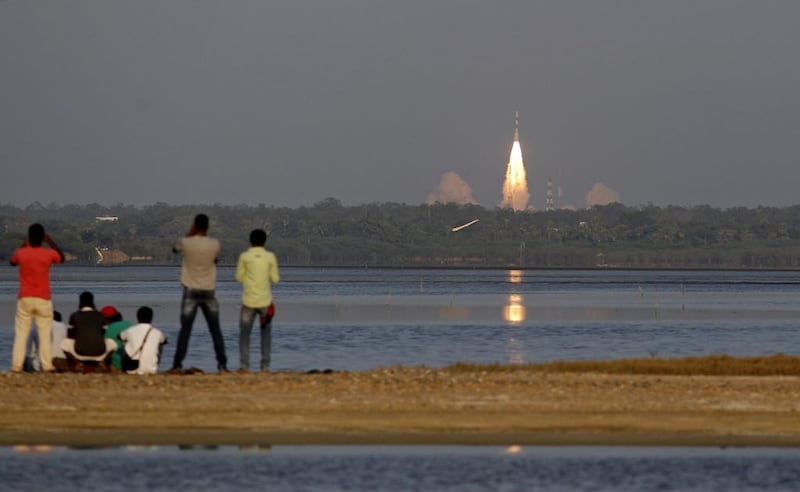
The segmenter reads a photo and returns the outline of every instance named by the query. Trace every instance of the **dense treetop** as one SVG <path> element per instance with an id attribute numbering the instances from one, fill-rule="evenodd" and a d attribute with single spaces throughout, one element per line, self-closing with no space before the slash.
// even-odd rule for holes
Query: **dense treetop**
<path id="1" fill-rule="evenodd" d="M 180 259 L 171 252 L 171 244 L 188 230 L 195 213 L 207 213 L 211 219 L 210 235 L 222 240 L 221 264 L 232 264 L 246 247 L 250 229 L 265 228 L 269 235 L 267 247 L 276 253 L 282 265 L 414 267 L 419 266 L 623 268 L 800 268 L 800 206 L 781 208 L 745 208 L 717 209 L 707 206 L 688 207 L 628 206 L 613 204 L 578 210 L 526 211 L 453 204 L 411 205 L 396 203 L 373 203 L 349 207 L 330 197 L 309 207 L 288 208 L 259 205 L 170 205 L 158 203 L 146 207 L 86 205 L 33 205 L 23 208 L 0 204 L 0 258 L 6 260 L 24 238 L 29 224 L 40 221 L 74 263 L 96 264 L 99 251 L 120 251 L 126 263 L 175 264 Z M 477 218 L 479 222 L 455 232 L 451 229 Z M 115 217 L 119 220 L 101 221 L 97 217 Z"/>

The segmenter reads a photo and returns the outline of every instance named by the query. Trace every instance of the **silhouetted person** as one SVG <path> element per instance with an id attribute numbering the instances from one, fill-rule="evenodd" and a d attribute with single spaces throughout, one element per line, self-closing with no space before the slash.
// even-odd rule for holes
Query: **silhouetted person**
<path id="1" fill-rule="evenodd" d="M 161 347 L 168 342 L 162 331 L 152 325 L 153 317 L 153 310 L 147 306 L 142 306 L 137 311 L 137 324 L 130 327 L 120 333 L 120 338 L 124 343 L 124 348 L 128 359 L 136 361 L 136 367 L 126 369 L 129 374 L 153 374 L 157 373 L 160 357 Z"/>
<path id="2" fill-rule="evenodd" d="M 11 256 L 10 265 L 19 266 L 19 280 L 20 284 L 15 319 L 15 335 L 12 353 L 11 372 L 22 372 L 26 353 L 26 345 L 34 321 L 36 325 L 39 342 L 38 352 L 43 372 L 53 372 L 52 358 L 51 335 L 53 316 L 49 271 L 52 264 L 64 263 L 64 255 L 41 224 L 35 223 L 29 227 L 27 240 Z M 43 247 L 43 243 L 47 243 L 49 248 Z"/>
<path id="3" fill-rule="evenodd" d="M 100 370 L 108 370 L 108 363 L 111 355 L 117 348 L 116 343 L 112 340 L 105 338 L 106 320 L 102 313 L 96 310 L 93 294 L 85 291 L 79 295 L 79 310 L 74 312 L 70 316 L 68 324 L 68 338 L 63 341 L 61 346 L 67 358 L 76 370 L 80 371 L 84 369 L 84 363 L 89 362 L 97 365 Z"/>
<path id="4" fill-rule="evenodd" d="M 265 230 L 257 229 L 250 233 L 250 248 L 239 255 L 235 279 L 243 285 L 242 304 L 240 315 L 240 372 L 249 371 L 250 337 L 254 319 L 258 314 L 261 337 L 261 353 L 260 370 L 268 371 L 271 358 L 271 321 L 275 311 L 271 291 L 271 285 L 280 281 L 277 259 L 273 253 L 265 248 L 267 236 Z"/>
<path id="5" fill-rule="evenodd" d="M 216 265 L 220 249 L 219 241 L 208 236 L 209 218 L 204 214 L 200 214 L 195 217 L 191 230 L 173 246 L 173 252 L 183 254 L 181 277 L 183 291 L 180 320 L 181 325 L 171 372 L 180 372 L 187 350 L 193 324 L 198 308 L 203 312 L 212 338 L 219 371 L 228 373 L 224 344 L 219 322 L 219 306 L 215 296 L 216 274 Z"/>

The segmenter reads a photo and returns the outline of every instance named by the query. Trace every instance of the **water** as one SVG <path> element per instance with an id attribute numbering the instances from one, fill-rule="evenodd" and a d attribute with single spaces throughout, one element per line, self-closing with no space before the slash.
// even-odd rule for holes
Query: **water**
<path id="1" fill-rule="evenodd" d="M 273 370 L 301 371 L 313 369 L 356 370 L 398 365 L 422 365 L 440 367 L 460 361 L 486 363 L 514 363 L 651 356 L 672 357 L 709 354 L 756 355 L 799 352 L 800 338 L 795 322 L 800 316 L 800 272 L 636 271 L 546 271 L 407 269 L 403 270 L 283 268 L 283 281 L 274 288 L 277 312 L 273 326 Z M 127 319 L 133 319 L 138 306 L 145 304 L 155 307 L 155 324 L 166 333 L 171 342 L 165 349 L 162 370 L 169 366 L 177 337 L 180 294 L 178 267 L 63 267 L 53 269 L 54 302 L 66 317 L 77 305 L 77 296 L 83 289 L 94 292 L 98 306 L 115 304 Z M 240 287 L 233 279 L 233 267 L 219 267 L 218 295 L 222 307 L 221 320 L 231 368 L 238 367 L 238 318 Z M 16 268 L 0 268 L 0 366 L 8 366 L 13 337 L 14 297 L 17 291 Z M 203 316 L 198 314 L 185 365 L 211 371 L 217 367 Z"/>
<path id="2" fill-rule="evenodd" d="M 94 449 L 79 450 L 59 447 L 41 454 L 10 448 L 0 449 L 0 490 L 29 490 L 68 491 L 86 487 L 112 491 L 119 490 L 166 491 L 178 490 L 209 491 L 247 490 L 316 491 L 382 490 L 389 491 L 433 490 L 474 491 L 642 491 L 646 490 L 715 491 L 796 491 L 800 478 L 800 453 L 794 450 L 764 449 L 563 447 L 423 446 L 283 446 L 272 448 L 182 448 L 170 447 Z"/>
<path id="3" fill-rule="evenodd" d="M 533 271 L 485 270 L 394 270 L 283 268 L 283 282 L 274 288 L 278 313 L 274 323 L 273 369 L 299 371 L 320 368 L 354 370 L 401 364 L 441 367 L 458 361 L 516 363 L 562 360 L 715 354 L 756 355 L 798 352 L 800 337 L 795 323 L 800 316 L 800 274 L 792 272 Z M 615 491 L 663 490 L 704 491 L 797 490 L 800 479 L 800 451 L 792 449 L 653 448 L 635 447 L 351 446 L 280 446 L 272 448 L 182 448 L 171 447 L 88 449 L 55 448 L 43 453 L 17 448 L 0 448 L 0 490 L 73 490 L 88 486 L 105 490 L 225 490 L 248 489 L 297 490 L 470 490 Z M 66 315 L 76 307 L 78 294 L 85 289 L 95 293 L 98 306 L 113 304 L 130 320 L 140 304 L 155 307 L 156 323 L 170 339 L 161 369 L 168 368 L 177 336 L 180 295 L 177 267 L 63 267 L 53 269 L 54 303 Z M 233 281 L 233 268 L 219 268 L 218 296 L 222 307 L 221 319 L 231 366 L 236 368 L 240 286 Z M 8 368 L 17 282 L 15 268 L 0 268 L 0 365 Z M 185 365 L 212 371 L 216 366 L 204 321 L 197 318 Z"/>

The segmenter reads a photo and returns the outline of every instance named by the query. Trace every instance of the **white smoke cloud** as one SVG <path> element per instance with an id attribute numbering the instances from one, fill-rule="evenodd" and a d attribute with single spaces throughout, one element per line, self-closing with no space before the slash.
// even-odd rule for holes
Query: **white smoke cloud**
<path id="1" fill-rule="evenodd" d="M 437 202 L 442 203 L 473 204 L 478 203 L 472 195 L 471 187 L 456 173 L 452 171 L 448 171 L 443 174 L 436 192 L 429 194 L 427 203 L 432 204 Z"/>
<path id="2" fill-rule="evenodd" d="M 597 205 L 605 205 L 616 202 L 620 202 L 620 197 L 618 192 L 602 183 L 595 183 L 590 191 L 587 193 L 585 198 L 587 207 L 591 207 Z"/>

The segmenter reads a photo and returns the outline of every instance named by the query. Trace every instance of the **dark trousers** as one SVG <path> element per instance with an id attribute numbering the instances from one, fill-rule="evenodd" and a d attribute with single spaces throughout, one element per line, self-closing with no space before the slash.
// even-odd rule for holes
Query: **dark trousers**
<path id="1" fill-rule="evenodd" d="M 219 315 L 219 307 L 214 290 L 201 290 L 184 287 L 182 300 L 180 321 L 181 325 L 172 368 L 181 368 L 188 349 L 188 345 L 194 320 L 196 316 L 198 308 L 202 311 L 207 323 L 213 342 L 218 368 L 227 368 L 227 359 L 225 353 L 224 342 L 220 328 Z"/>

